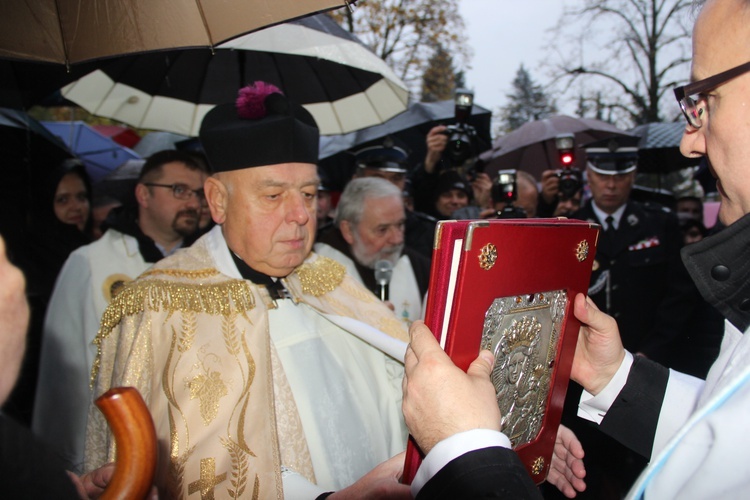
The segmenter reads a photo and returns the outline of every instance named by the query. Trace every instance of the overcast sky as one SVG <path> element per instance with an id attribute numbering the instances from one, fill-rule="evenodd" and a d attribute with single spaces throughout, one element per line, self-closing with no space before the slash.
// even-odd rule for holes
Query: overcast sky
<path id="1" fill-rule="evenodd" d="M 465 23 L 470 45 L 474 53 L 471 63 L 472 67 L 466 74 L 466 85 L 475 91 L 475 103 L 490 109 L 494 112 L 507 101 L 505 95 L 511 91 L 511 83 L 521 63 L 530 71 L 534 81 L 540 84 L 544 76 L 538 68 L 545 55 L 543 48 L 549 36 L 547 30 L 555 26 L 562 13 L 564 5 L 571 2 L 558 0 L 460 0 L 460 11 Z"/>

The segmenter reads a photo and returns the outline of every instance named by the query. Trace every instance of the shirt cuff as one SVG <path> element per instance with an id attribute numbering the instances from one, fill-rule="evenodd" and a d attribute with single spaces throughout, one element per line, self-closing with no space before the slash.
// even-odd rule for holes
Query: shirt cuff
<path id="1" fill-rule="evenodd" d="M 583 389 L 579 403 L 578 414 L 580 418 L 600 424 L 609 409 L 626 383 L 630 369 L 633 363 L 633 355 L 625 350 L 625 356 L 620 366 L 614 376 L 601 392 L 595 396 Z"/>
<path id="2" fill-rule="evenodd" d="M 411 489 L 412 496 L 415 497 L 424 485 L 447 464 L 456 458 L 471 451 L 491 447 L 498 447 L 512 448 L 509 438 L 500 432 L 487 429 L 474 429 L 453 435 L 437 443 L 427 455 L 421 464 L 412 482 Z"/>

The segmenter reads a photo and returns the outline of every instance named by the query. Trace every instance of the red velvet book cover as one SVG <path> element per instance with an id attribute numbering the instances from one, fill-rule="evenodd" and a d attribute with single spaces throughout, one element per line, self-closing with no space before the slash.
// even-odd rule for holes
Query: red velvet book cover
<path id="1" fill-rule="evenodd" d="M 562 219 L 498 219 L 486 221 L 443 221 L 437 227 L 426 310 L 425 321 L 456 365 L 465 371 L 481 349 L 490 349 L 497 359 L 491 375 L 502 417 L 501 429 L 508 436 L 535 483 L 541 483 L 547 476 L 568 382 L 580 324 L 571 313 L 575 294 L 587 292 L 598 234 L 598 226 L 587 222 Z M 407 448 L 404 476 L 405 484 L 411 482 L 423 458 L 415 442 L 410 438 Z"/>

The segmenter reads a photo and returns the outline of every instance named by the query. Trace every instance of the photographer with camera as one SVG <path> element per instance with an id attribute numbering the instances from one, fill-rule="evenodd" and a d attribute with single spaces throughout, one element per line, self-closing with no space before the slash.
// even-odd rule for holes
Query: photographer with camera
<path id="1" fill-rule="evenodd" d="M 569 217 L 581 207 L 583 192 L 583 185 L 582 176 L 579 170 L 547 169 L 542 174 L 541 187 L 537 207 L 537 216 L 542 217 Z"/>
<path id="2" fill-rule="evenodd" d="M 452 217 L 456 219 L 519 218 L 536 218 L 536 211 L 539 194 L 536 182 L 533 176 L 526 171 L 506 170 L 500 170 L 490 186 L 491 208 L 482 209 L 476 206 L 468 206 L 453 212 Z"/>
<path id="3" fill-rule="evenodd" d="M 490 194 L 492 183 L 489 177 L 482 172 L 476 154 L 478 143 L 477 131 L 468 122 L 473 105 L 473 92 L 457 88 L 455 102 L 455 124 L 434 126 L 428 133 L 426 137 L 427 152 L 423 163 L 417 166 L 412 175 L 412 184 L 414 188 L 415 209 L 432 215 L 439 219 L 451 218 L 451 213 L 446 212 L 451 208 L 461 208 L 471 202 L 482 209 L 492 208 Z M 437 193 L 438 184 L 447 185 L 454 181 L 470 185 L 469 197 L 474 199 L 456 200 L 457 203 L 439 205 L 438 198 L 442 193 Z M 441 180 L 441 176 L 450 170 L 457 174 L 460 181 L 455 181 L 456 175 L 450 174 L 450 181 L 446 178 Z"/>

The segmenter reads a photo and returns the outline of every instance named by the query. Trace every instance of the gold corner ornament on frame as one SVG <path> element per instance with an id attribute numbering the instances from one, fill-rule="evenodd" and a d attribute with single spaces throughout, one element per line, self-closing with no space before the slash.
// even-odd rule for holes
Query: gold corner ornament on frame
<path id="1" fill-rule="evenodd" d="M 583 240 L 577 245 L 576 252 L 576 256 L 579 262 L 584 262 L 588 256 L 589 252 L 589 244 L 587 240 Z"/>
<path id="2" fill-rule="evenodd" d="M 497 247 L 492 243 L 488 243 L 481 249 L 478 257 L 480 267 L 485 270 L 490 270 L 495 264 L 497 260 L 498 255 L 497 251 Z"/>

